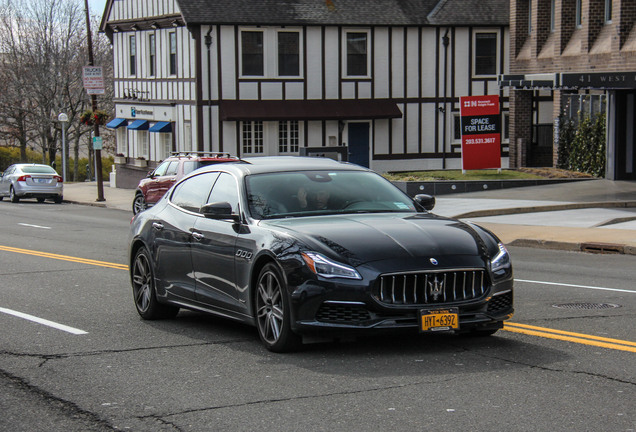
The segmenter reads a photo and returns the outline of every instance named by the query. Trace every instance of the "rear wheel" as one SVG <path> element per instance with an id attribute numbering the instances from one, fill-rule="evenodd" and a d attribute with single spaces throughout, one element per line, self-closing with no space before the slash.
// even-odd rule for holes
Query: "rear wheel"
<path id="1" fill-rule="evenodd" d="M 135 196 L 132 207 L 133 213 L 134 214 L 136 214 L 146 209 L 147 205 L 144 197 L 143 194 L 139 193 L 135 195 Z"/>
<path id="2" fill-rule="evenodd" d="M 261 340 L 268 350 L 275 352 L 286 352 L 299 348 L 302 339 L 291 330 L 290 319 L 290 307 L 284 279 L 276 265 L 269 263 L 260 271 L 256 287 L 256 310 L 257 326 Z"/>
<path id="3" fill-rule="evenodd" d="M 45 198 L 39 197 L 37 199 L 38 204 L 39 203 L 43 203 L 45 200 Z"/>
<path id="4" fill-rule="evenodd" d="M 12 203 L 18 203 L 20 199 L 15 193 L 13 186 L 11 186 L 10 189 L 10 199 Z"/>
<path id="5" fill-rule="evenodd" d="M 154 273 L 153 266 L 150 255 L 146 248 L 142 246 L 136 254 L 133 264 L 130 270 L 135 305 L 138 312 L 141 317 L 148 320 L 171 318 L 177 315 L 180 308 L 159 303 L 156 296 Z"/>
<path id="6" fill-rule="evenodd" d="M 57 204 L 58 204 L 62 203 L 63 199 L 63 196 L 57 196 L 54 198 L 54 202 Z"/>

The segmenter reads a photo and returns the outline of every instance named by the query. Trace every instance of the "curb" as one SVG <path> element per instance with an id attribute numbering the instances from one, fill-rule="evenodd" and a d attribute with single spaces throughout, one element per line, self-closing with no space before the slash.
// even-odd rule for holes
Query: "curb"
<path id="1" fill-rule="evenodd" d="M 525 213 L 545 212 L 565 210 L 570 210 L 590 208 L 632 208 L 636 207 L 636 201 L 622 201 L 620 202 L 599 202 L 577 203 L 537 206 L 509 208 L 495 209 L 479 210 L 468 212 L 453 216 L 455 218 L 467 218 L 492 216 L 509 215 Z"/>
<path id="2" fill-rule="evenodd" d="M 600 254 L 613 254 L 636 255 L 636 247 L 622 244 L 615 244 L 588 242 L 580 243 L 530 239 L 517 239 L 507 244 L 510 246 L 514 246 L 536 248 L 554 250 Z"/>

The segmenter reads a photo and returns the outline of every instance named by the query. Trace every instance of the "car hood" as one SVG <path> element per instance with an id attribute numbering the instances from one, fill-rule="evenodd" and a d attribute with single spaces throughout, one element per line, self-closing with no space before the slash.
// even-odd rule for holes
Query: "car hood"
<path id="1" fill-rule="evenodd" d="M 309 247 L 335 254 L 353 265 L 357 265 L 380 260 L 406 260 L 447 256 L 469 256 L 487 258 L 487 247 L 479 233 L 471 226 L 460 221 L 429 214 L 382 213 L 294 218 L 266 221 L 262 224 L 280 229 L 304 242 Z"/>

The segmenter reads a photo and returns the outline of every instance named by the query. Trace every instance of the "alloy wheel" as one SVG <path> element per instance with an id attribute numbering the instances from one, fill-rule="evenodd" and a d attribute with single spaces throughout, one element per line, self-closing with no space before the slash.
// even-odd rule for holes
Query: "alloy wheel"
<path id="1" fill-rule="evenodd" d="M 260 334 L 267 344 L 275 344 L 280 338 L 285 319 L 281 285 L 276 275 L 271 271 L 266 271 L 261 276 L 258 283 L 257 292 L 257 317 Z"/>
<path id="2" fill-rule="evenodd" d="M 136 306 L 140 313 L 144 313 L 147 312 L 150 306 L 153 286 L 153 278 L 150 264 L 146 255 L 142 253 L 137 255 L 133 268 L 132 275 L 133 292 Z"/>

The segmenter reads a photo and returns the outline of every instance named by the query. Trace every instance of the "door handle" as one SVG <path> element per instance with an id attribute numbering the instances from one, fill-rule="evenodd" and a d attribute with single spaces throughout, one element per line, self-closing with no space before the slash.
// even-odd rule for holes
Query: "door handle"
<path id="1" fill-rule="evenodd" d="M 164 227 L 164 225 L 160 223 L 154 222 L 153 221 L 152 226 L 157 230 L 162 230 Z"/>
<path id="2" fill-rule="evenodd" d="M 198 232 L 195 231 L 191 233 L 192 236 L 195 240 L 200 241 L 204 239 L 205 237 L 204 235 Z"/>

